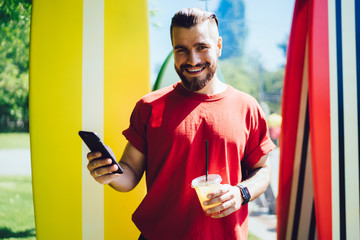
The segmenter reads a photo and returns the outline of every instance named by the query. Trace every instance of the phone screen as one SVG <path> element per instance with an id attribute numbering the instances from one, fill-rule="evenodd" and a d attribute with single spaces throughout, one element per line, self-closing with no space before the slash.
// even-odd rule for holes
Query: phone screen
<path id="1" fill-rule="evenodd" d="M 110 166 L 115 164 L 118 166 L 118 170 L 112 173 L 118 173 L 122 174 L 123 170 L 116 160 L 115 156 L 109 152 L 107 148 L 95 132 L 81 131 L 79 131 L 79 135 L 90 150 L 92 152 L 101 152 L 102 156 L 101 158 L 108 158 L 112 159 L 112 163 L 107 166 Z"/>

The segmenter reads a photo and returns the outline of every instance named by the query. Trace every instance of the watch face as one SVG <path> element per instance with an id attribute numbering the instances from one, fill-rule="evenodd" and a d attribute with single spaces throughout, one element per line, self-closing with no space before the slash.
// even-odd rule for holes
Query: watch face
<path id="1" fill-rule="evenodd" d="M 238 186 L 240 189 L 241 194 L 243 199 L 243 201 L 242 205 L 246 204 L 250 201 L 251 197 L 250 192 L 249 194 L 248 188 L 244 186 L 238 185 Z"/>

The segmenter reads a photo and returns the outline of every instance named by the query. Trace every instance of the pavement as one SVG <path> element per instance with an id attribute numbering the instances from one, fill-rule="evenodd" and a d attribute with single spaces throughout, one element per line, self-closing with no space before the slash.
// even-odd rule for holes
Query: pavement
<path id="1" fill-rule="evenodd" d="M 31 166 L 30 149 L 1 149 L 0 152 L 0 176 L 15 175 L 30 176 L 31 174 Z"/>
<path id="2" fill-rule="evenodd" d="M 255 203 L 251 202 L 250 204 L 249 202 L 249 219 L 248 226 L 249 232 L 250 232 L 254 235 L 263 240 L 275 240 L 277 239 L 276 228 L 276 215 L 274 214 L 269 214 L 267 208 L 262 208 L 258 207 Z"/>
<path id="3" fill-rule="evenodd" d="M 262 201 L 253 201 L 249 203 L 249 224 L 248 222 L 249 232 L 250 232 L 258 237 L 263 240 L 276 240 L 277 238 L 276 229 L 276 225 L 277 219 L 275 214 L 270 214 L 268 208 L 263 206 L 259 206 L 258 203 Z M 276 199 L 278 192 L 279 166 L 279 148 L 277 148 L 271 152 L 269 156 L 270 163 L 271 169 L 271 180 L 270 185 L 274 196 Z M 263 202 L 267 200 L 263 195 L 258 198 L 262 198 Z"/>
<path id="4" fill-rule="evenodd" d="M 276 240 L 276 215 L 270 214 L 268 208 L 262 206 L 258 206 L 257 202 L 250 202 L 249 205 L 249 231 L 258 237 L 263 240 Z M 31 162 L 30 149 L 11 149 L 7 150 L 0 150 L 0 176 L 16 175 L 25 176 L 31 176 Z M 277 196 L 277 187 L 279 163 L 279 152 L 277 148 L 270 154 L 270 161 L 272 172 L 271 186 L 273 190 L 275 197 Z"/>

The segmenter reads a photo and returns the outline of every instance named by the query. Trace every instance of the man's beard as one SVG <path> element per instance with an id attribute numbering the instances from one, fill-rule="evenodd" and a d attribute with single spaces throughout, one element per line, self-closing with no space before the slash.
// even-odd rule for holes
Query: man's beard
<path id="1" fill-rule="evenodd" d="M 193 67 L 190 65 L 184 64 L 180 66 L 180 70 L 175 65 L 175 69 L 181 80 L 184 86 L 188 89 L 192 91 L 198 91 L 204 88 L 210 81 L 214 76 L 217 68 L 217 62 L 212 66 L 209 65 L 211 64 L 207 62 L 204 64 L 198 64 L 194 67 L 204 67 L 206 68 L 204 70 L 208 69 L 209 71 L 205 78 L 195 77 L 193 77 L 187 78 L 183 73 L 187 67 Z"/>

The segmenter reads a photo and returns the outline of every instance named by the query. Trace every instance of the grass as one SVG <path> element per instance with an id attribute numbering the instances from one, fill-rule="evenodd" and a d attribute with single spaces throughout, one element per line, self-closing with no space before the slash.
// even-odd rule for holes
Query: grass
<path id="1" fill-rule="evenodd" d="M 248 232 L 248 240 L 260 240 L 260 238 L 259 238 L 251 233 L 252 232 Z"/>
<path id="2" fill-rule="evenodd" d="M 36 239 L 35 234 L 35 229 L 34 214 L 32 193 L 31 176 L 0 176 L 0 239 L 23 239 L 32 240 Z"/>
<path id="3" fill-rule="evenodd" d="M 29 133 L 0 133 L 0 149 L 17 149 L 30 148 L 30 142 Z"/>

